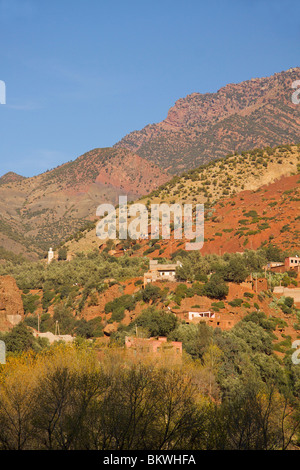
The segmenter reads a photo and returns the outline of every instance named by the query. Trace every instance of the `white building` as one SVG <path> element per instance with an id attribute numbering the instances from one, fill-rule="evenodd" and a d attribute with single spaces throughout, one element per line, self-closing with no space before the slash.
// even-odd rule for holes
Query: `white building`
<path id="1" fill-rule="evenodd" d="M 52 263 L 51 262 L 54 258 L 54 253 L 51 247 L 50 250 L 48 252 L 48 264 Z"/>
<path id="2" fill-rule="evenodd" d="M 208 311 L 189 311 L 188 314 L 188 318 L 191 322 L 193 319 L 206 318 L 215 318 L 215 316 L 214 312 Z"/>

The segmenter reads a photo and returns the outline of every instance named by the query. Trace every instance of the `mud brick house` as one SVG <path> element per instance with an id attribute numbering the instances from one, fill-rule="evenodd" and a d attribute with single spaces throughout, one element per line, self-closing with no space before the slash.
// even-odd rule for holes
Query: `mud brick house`
<path id="1" fill-rule="evenodd" d="M 159 264 L 157 260 L 150 260 L 149 267 L 149 271 L 144 274 L 144 287 L 149 283 L 163 280 L 172 281 L 176 281 L 176 268 L 182 266 L 181 262 L 179 261 L 175 264 Z"/>
<path id="2" fill-rule="evenodd" d="M 281 273 L 292 270 L 296 270 L 296 271 L 300 272 L 300 258 L 297 256 L 293 257 L 286 257 L 284 263 L 278 262 L 269 262 L 264 268 L 273 272 L 281 272 Z"/>
<path id="3" fill-rule="evenodd" d="M 281 272 L 285 272 L 286 268 L 285 269 L 285 264 L 281 262 L 269 262 L 265 267 L 264 265 L 264 269 L 269 271 L 283 273 Z"/>
<path id="4" fill-rule="evenodd" d="M 125 337 L 125 347 L 136 353 L 138 352 L 144 354 L 157 354 L 161 353 L 163 354 L 182 355 L 182 342 L 172 341 L 173 342 L 167 341 L 167 337 L 149 338 Z"/>
<path id="5" fill-rule="evenodd" d="M 292 288 L 280 286 L 275 286 L 277 287 L 274 287 L 273 293 L 278 295 L 280 298 L 280 296 L 291 297 L 293 298 L 296 306 L 299 307 L 300 305 L 300 288 Z"/>
<path id="6" fill-rule="evenodd" d="M 18 288 L 16 282 L 14 278 L 10 276 L 1 276 L 0 279 L 0 332 L 7 332 L 24 319 L 24 312 L 23 303 L 21 295 L 21 292 Z"/>
<path id="7" fill-rule="evenodd" d="M 254 279 L 252 285 L 253 283 L 253 287 L 252 287 L 254 291 L 259 293 L 260 292 L 268 290 L 268 282 L 267 278 L 257 278 L 259 279 Z"/>
<path id="8" fill-rule="evenodd" d="M 179 319 L 183 320 L 187 323 L 197 324 L 203 322 L 212 327 L 215 328 L 217 327 L 223 330 L 229 330 L 242 318 L 238 315 L 233 315 L 229 313 L 218 313 L 210 311 L 182 311 L 184 312 L 176 313 L 176 315 Z"/>
<path id="9" fill-rule="evenodd" d="M 285 258 L 285 264 L 284 262 L 285 268 L 285 270 L 295 270 L 299 272 L 300 272 L 300 258 L 297 256 L 293 257 L 289 257 Z"/>

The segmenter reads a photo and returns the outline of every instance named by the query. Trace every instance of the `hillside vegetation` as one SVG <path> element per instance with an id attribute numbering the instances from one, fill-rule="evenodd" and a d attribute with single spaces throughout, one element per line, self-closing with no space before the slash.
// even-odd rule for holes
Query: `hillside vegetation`
<path id="1" fill-rule="evenodd" d="M 274 285 L 299 285 L 294 272 L 278 274 L 270 272 L 269 288 L 258 292 L 243 283 L 251 271 L 263 277 L 263 266 L 269 260 L 282 260 L 287 254 L 271 245 L 260 250 L 221 256 L 196 253 L 178 253 L 176 259 L 182 259 L 182 267 L 177 271 L 178 282 L 142 287 L 142 275 L 148 267 L 148 258 L 124 256 L 117 258 L 106 253 L 80 254 L 70 261 L 55 261 L 50 264 L 25 262 L 18 266 L 9 261 L 0 267 L 0 274 L 13 274 L 22 293 L 26 320 L 6 333 L 0 334 L 7 347 L 7 363 L 0 368 L 0 449 L 102 449 L 106 450 L 145 449 L 145 445 L 153 450 L 188 449 L 214 450 L 221 449 L 294 449 L 299 447 L 299 367 L 291 362 L 292 342 L 300 335 L 300 311 L 289 298 L 279 298 L 271 292 Z M 166 336 L 169 341 L 182 341 L 183 355 L 132 353 L 124 348 L 125 336 L 143 337 Z M 187 323 L 175 313 L 188 306 L 203 303 L 216 314 L 231 316 L 234 325 L 229 329 L 213 328 L 207 323 Z M 58 322 L 61 334 L 77 335 L 73 344 L 50 344 L 44 339 L 33 337 L 32 328 L 53 332 Z M 135 412 L 139 420 L 131 421 Z"/>
<path id="2" fill-rule="evenodd" d="M 231 154 L 224 158 L 199 167 L 172 179 L 138 201 L 146 204 L 150 214 L 151 203 L 193 203 L 205 203 L 205 241 L 202 252 L 242 251 L 246 248 L 257 248 L 262 244 L 272 240 L 284 249 L 297 248 L 299 229 L 299 185 L 300 145 L 260 148 L 238 154 Z M 151 240 L 138 240 L 139 248 L 135 247 L 135 254 L 139 255 L 155 245 L 157 249 L 152 249 L 151 257 L 161 255 L 169 258 L 185 241 Z M 95 225 L 92 228 L 77 234 L 65 244 L 70 253 L 83 252 L 96 248 L 103 243 L 96 237 Z M 116 246 L 130 248 L 130 243 L 116 241 Z"/>
<path id="3" fill-rule="evenodd" d="M 214 333 L 204 328 L 198 331 L 198 346 L 202 353 L 202 361 L 195 364 L 185 358 L 179 365 L 153 359 L 141 362 L 140 357 L 130 358 L 120 351 L 108 350 L 100 362 L 97 358 L 97 352 L 86 345 L 52 347 L 49 351 L 35 354 L 28 352 L 8 359 L 7 368 L 0 367 L 0 450 L 79 450 L 116 451 L 133 450 L 168 451 L 181 450 L 277 450 L 296 449 L 299 441 L 299 425 L 297 400 L 299 396 L 299 374 L 296 367 L 281 367 L 269 353 L 270 335 L 269 324 L 260 325 L 251 321 L 243 322 L 233 331 L 227 334 Z"/>

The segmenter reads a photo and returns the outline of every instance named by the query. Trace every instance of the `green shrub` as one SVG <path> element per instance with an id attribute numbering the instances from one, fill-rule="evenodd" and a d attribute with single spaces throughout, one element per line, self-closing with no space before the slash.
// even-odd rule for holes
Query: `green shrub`
<path id="1" fill-rule="evenodd" d="M 43 309 L 46 310 L 48 309 L 51 303 L 51 302 L 55 296 L 55 292 L 51 291 L 45 291 L 43 292 L 42 305 Z"/>
<path id="2" fill-rule="evenodd" d="M 292 309 L 286 305 L 285 304 L 281 304 L 283 305 L 280 305 L 280 307 L 283 312 L 283 313 L 288 314 L 292 313 Z"/>
<path id="3" fill-rule="evenodd" d="M 254 294 L 249 292 L 245 292 L 243 295 L 245 296 L 243 297 L 252 298 L 254 297 Z"/>
<path id="4" fill-rule="evenodd" d="M 145 288 L 142 292 L 142 297 L 143 301 L 149 303 L 150 301 L 154 302 L 158 300 L 161 297 L 162 293 L 160 288 L 150 283 L 151 284 L 147 284 Z"/>
<path id="5" fill-rule="evenodd" d="M 235 299 L 232 301 L 228 302 L 230 306 L 231 305 L 233 307 L 240 307 L 242 305 L 243 301 L 242 299 Z"/>
<path id="6" fill-rule="evenodd" d="M 220 302 L 212 302 L 212 304 L 210 304 L 214 307 L 217 307 L 219 309 L 225 308 L 225 305 L 223 301 L 218 301 Z"/>
<path id="7" fill-rule="evenodd" d="M 290 308 L 293 307 L 294 303 L 294 299 L 291 297 L 286 297 L 284 301 L 284 304 L 288 307 Z"/>
<path id="8" fill-rule="evenodd" d="M 38 304 L 40 299 L 38 295 L 29 294 L 25 295 L 22 294 L 22 296 L 24 311 L 25 314 L 32 313 L 34 313 L 37 308 Z"/>
<path id="9" fill-rule="evenodd" d="M 136 300 L 134 296 L 127 294 L 125 294 L 107 303 L 106 304 L 104 308 L 105 313 L 107 314 L 111 312 L 115 319 L 117 317 L 119 318 L 125 310 L 129 310 L 130 311 L 134 309 L 136 302 Z M 118 320 L 113 320 L 116 321 Z"/>
<path id="10" fill-rule="evenodd" d="M 203 292 L 205 296 L 212 298 L 221 299 L 225 298 L 228 293 L 229 289 L 228 285 L 226 284 L 221 276 L 215 273 L 210 278 L 208 282 L 204 285 Z"/>
<path id="11" fill-rule="evenodd" d="M 162 311 L 158 310 L 151 306 L 144 310 L 138 317 L 135 321 L 134 324 L 143 328 L 148 331 L 150 336 L 167 336 L 170 332 L 174 330 L 176 326 L 178 321 L 176 317 L 173 313 L 169 313 Z"/>

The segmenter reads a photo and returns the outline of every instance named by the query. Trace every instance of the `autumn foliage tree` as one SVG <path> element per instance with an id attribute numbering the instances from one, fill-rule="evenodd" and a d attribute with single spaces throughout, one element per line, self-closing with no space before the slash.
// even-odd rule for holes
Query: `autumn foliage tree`
<path id="1" fill-rule="evenodd" d="M 108 348 L 100 362 L 94 349 L 83 343 L 79 345 L 56 345 L 43 352 L 26 352 L 20 355 L 8 357 L 7 363 L 1 366 L 0 375 L 0 450 L 11 450 L 43 449 L 50 450 L 124 450 L 263 449 L 288 449 L 299 424 L 295 411 L 287 399 L 276 387 L 264 386 L 250 376 L 231 396 L 222 400 L 211 399 L 211 395 L 217 386 L 217 377 L 223 366 L 222 350 L 217 346 L 210 343 L 203 355 L 201 364 L 184 357 L 180 362 L 173 363 L 152 358 L 142 361 L 137 357 L 129 359 L 124 350 Z"/>

